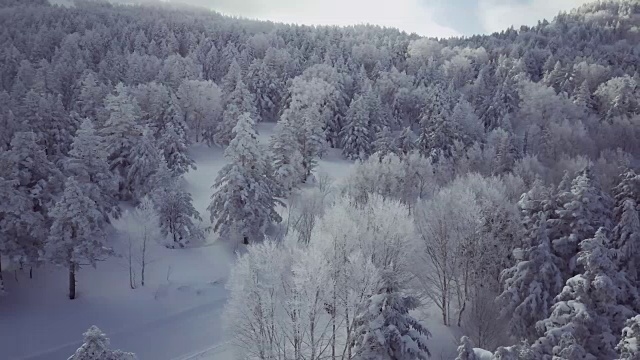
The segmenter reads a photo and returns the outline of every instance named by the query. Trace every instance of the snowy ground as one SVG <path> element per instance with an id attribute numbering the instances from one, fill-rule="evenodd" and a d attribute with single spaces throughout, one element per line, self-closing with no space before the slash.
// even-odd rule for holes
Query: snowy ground
<path id="1" fill-rule="evenodd" d="M 28 273 L 17 273 L 17 280 L 9 273 L 4 273 L 8 295 L 0 298 L 0 360 L 47 360 L 66 359 L 80 346 L 83 332 L 95 323 L 111 338 L 113 347 L 136 353 L 141 360 L 231 359 L 230 349 L 226 345 L 221 315 L 227 296 L 225 283 L 235 256 L 225 245 L 216 242 L 215 235 L 210 234 L 207 245 L 198 248 L 171 250 L 158 246 L 151 248 L 149 257 L 154 261 L 148 266 L 146 285 L 133 290 L 129 288 L 128 266 L 125 258 L 113 258 L 99 264 L 96 270 L 89 267 L 80 270 L 78 277 L 78 299 L 71 301 L 66 298 L 67 276 L 66 270 L 51 267 L 35 269 L 33 279 L 28 279 Z M 211 186 L 224 162 L 222 150 L 196 145 L 190 151 L 199 168 L 186 175 L 187 186 L 193 196 L 195 208 L 202 214 L 204 227 L 209 225 L 207 207 L 212 193 Z M 431 349 L 435 359 L 454 359 L 448 355 L 455 346 L 449 328 L 437 326 L 437 318 L 429 318 L 427 324 L 433 334 Z M 352 162 L 342 159 L 338 151 L 332 150 L 319 163 L 318 171 L 327 173 L 338 182 L 344 179 L 352 168 Z M 124 254 L 126 240 L 114 229 L 112 236 L 117 250 Z M 261 142 L 266 142 L 273 130 L 272 124 L 259 124 Z"/>

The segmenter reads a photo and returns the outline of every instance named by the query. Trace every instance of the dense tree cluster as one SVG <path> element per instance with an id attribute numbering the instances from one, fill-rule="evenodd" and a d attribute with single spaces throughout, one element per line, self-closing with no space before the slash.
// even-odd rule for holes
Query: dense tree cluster
<path id="1" fill-rule="evenodd" d="M 375 358 L 426 358 L 428 332 L 408 312 L 427 301 L 440 309 L 444 325 L 459 325 L 465 334 L 459 358 L 473 358 L 470 343 L 496 351 L 495 358 L 637 358 L 640 242 L 638 155 L 640 151 L 640 75 L 637 70 L 639 1 L 597 1 L 532 27 L 511 28 L 491 35 L 437 40 L 373 26 L 307 27 L 229 18 L 212 12 L 166 6 L 122 6 L 78 0 L 73 7 L 49 6 L 42 1 L 0 2 L 0 140 L 0 259 L 16 267 L 32 267 L 48 262 L 68 267 L 72 278 L 80 265 L 93 264 L 111 251 L 103 233 L 110 219 L 119 216 L 118 201 L 153 201 L 161 231 L 175 248 L 204 239 L 190 195 L 181 186 L 181 176 L 195 166 L 187 150 L 193 142 L 225 147 L 227 163 L 217 177 L 209 210 L 214 228 L 223 238 L 252 243 L 232 271 L 228 310 L 231 332 L 247 356 L 264 359 Z M 317 190 L 296 191 L 303 182 L 311 183 L 319 160 L 331 148 L 338 148 L 346 159 L 356 160 L 354 172 L 333 193 L 319 180 Z M 258 142 L 255 122 L 278 122 L 267 149 Z M 291 195 L 306 204 L 281 215 L 279 198 Z M 265 243 L 260 243 L 271 224 L 284 222 Z"/>

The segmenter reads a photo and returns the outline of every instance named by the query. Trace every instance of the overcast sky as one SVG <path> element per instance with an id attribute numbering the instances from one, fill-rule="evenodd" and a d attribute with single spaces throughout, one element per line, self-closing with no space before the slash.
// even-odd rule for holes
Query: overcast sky
<path id="1" fill-rule="evenodd" d="M 533 25 L 543 18 L 550 19 L 560 11 L 567 11 L 591 0 L 171 0 L 210 8 L 226 14 L 281 22 L 307 24 L 349 25 L 367 23 L 399 28 L 408 32 L 415 32 L 424 36 L 448 37 L 454 35 L 468 35 L 498 31 L 513 25 L 517 27 L 524 24 Z"/>

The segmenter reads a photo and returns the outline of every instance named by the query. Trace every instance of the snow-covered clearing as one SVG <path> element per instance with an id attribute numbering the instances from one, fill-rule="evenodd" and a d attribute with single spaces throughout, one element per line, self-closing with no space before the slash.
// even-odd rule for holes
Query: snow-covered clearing
<path id="1" fill-rule="evenodd" d="M 4 360 L 45 360 L 66 359 L 81 345 L 82 333 L 93 324 L 98 325 L 111 339 L 112 347 L 136 353 L 141 360 L 232 359 L 226 340 L 221 316 L 227 296 L 225 283 L 235 256 L 225 245 L 217 242 L 214 234 L 209 234 L 207 245 L 197 248 L 170 250 L 158 245 L 148 252 L 152 262 L 148 265 L 146 285 L 132 290 L 129 286 L 128 262 L 125 257 L 108 259 L 96 268 L 86 267 L 78 273 L 78 299 L 71 301 L 66 298 L 67 272 L 63 269 L 51 267 L 35 269 L 33 279 L 29 279 L 27 271 L 16 273 L 17 280 L 8 272 L 5 277 L 8 295 L 0 298 L 0 358 Z M 203 226 L 210 225 L 207 209 L 212 191 L 210 187 L 224 163 L 222 150 L 195 144 L 190 151 L 199 168 L 185 175 L 189 191 L 193 194 L 194 205 L 203 217 Z M 448 359 L 456 344 L 448 328 L 437 325 L 437 317 L 430 317 L 426 324 L 434 336 L 430 344 L 435 359 Z M 352 162 L 342 159 L 338 150 L 331 150 L 319 163 L 318 172 L 326 172 L 339 183 L 350 173 Z M 124 255 L 127 242 L 115 228 L 111 236 L 118 252 Z M 260 140 L 265 143 L 274 130 L 271 124 L 259 124 Z"/>

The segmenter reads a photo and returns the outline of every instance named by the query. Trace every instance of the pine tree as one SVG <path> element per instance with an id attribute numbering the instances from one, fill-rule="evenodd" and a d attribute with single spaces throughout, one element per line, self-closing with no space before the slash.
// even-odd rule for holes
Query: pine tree
<path id="1" fill-rule="evenodd" d="M 233 129 L 238 122 L 238 119 L 246 112 L 252 115 L 257 113 L 254 103 L 253 96 L 249 91 L 243 81 L 239 80 L 236 85 L 235 90 L 228 95 L 222 121 L 218 125 L 217 131 L 214 137 L 217 144 L 223 146 L 227 146 L 233 137 Z"/>
<path id="2" fill-rule="evenodd" d="M 6 213 L 0 213 L 0 220 L 4 222 L 4 226 L 0 230 L 3 236 L 4 248 L 0 250 L 14 262 L 24 264 L 36 264 L 40 258 L 40 252 L 49 232 L 48 218 L 52 203 L 62 188 L 62 174 L 47 157 L 43 148 L 36 142 L 37 138 L 33 132 L 19 132 L 14 135 L 9 151 L 0 153 L 0 178 L 4 178 L 8 186 L 6 195 L 9 199 L 7 205 Z"/>
<path id="3" fill-rule="evenodd" d="M 378 153 L 381 158 L 389 154 L 394 152 L 394 141 L 393 136 L 388 126 L 384 126 L 376 135 L 376 138 L 372 145 L 373 147 L 373 152 Z"/>
<path id="4" fill-rule="evenodd" d="M 150 128 L 144 128 L 142 135 L 131 149 L 130 154 L 130 164 L 126 171 L 126 187 L 133 196 L 134 199 L 141 199 L 153 190 L 149 181 L 150 177 L 154 174 L 158 167 L 162 158 L 160 152 L 156 146 Z"/>
<path id="5" fill-rule="evenodd" d="M 362 311 L 357 317 L 355 324 L 357 337 L 354 342 L 355 350 L 354 359 L 363 360 L 385 359 L 392 360 L 412 360 L 416 359 L 425 360 L 430 356 L 426 341 L 432 334 L 415 319 L 409 315 L 409 311 L 414 309 L 420 304 L 416 298 L 402 294 L 394 274 L 385 269 L 382 280 L 377 292 L 369 298 Z"/>
<path id="6" fill-rule="evenodd" d="M 528 236 L 532 238 L 525 242 L 530 244 L 528 248 L 523 249 L 523 258 L 513 267 L 502 272 L 501 279 L 505 290 L 498 296 L 497 301 L 502 305 L 502 315 L 509 319 L 509 330 L 514 338 L 532 340 L 538 339 L 535 324 L 539 321 L 548 317 L 554 298 L 562 290 L 564 282 L 557 264 L 561 261 L 553 255 L 550 242 L 547 234 L 545 218 L 543 214 L 529 232 Z"/>
<path id="7" fill-rule="evenodd" d="M 395 146 L 400 155 L 406 155 L 417 148 L 417 140 L 415 134 L 410 127 L 405 127 L 397 139 L 396 138 Z"/>
<path id="8" fill-rule="evenodd" d="M 243 113 L 233 131 L 234 136 L 224 154 L 228 162 L 221 170 L 213 186 L 214 192 L 211 203 L 208 208 L 211 214 L 211 220 L 214 225 L 214 230 L 219 232 L 223 238 L 241 239 L 245 244 L 262 238 L 267 225 L 273 222 L 280 222 L 281 218 L 275 209 L 276 205 L 283 205 L 275 197 L 277 193 L 277 185 L 268 172 L 267 159 L 257 140 L 257 134 L 254 128 L 254 123 L 249 113 Z"/>
<path id="9" fill-rule="evenodd" d="M 84 338 L 84 342 L 82 346 L 76 350 L 75 354 L 68 358 L 68 360 L 137 360 L 136 356 L 132 353 L 128 353 L 117 350 L 109 350 L 110 341 L 102 331 L 96 325 L 92 326 L 83 334 Z"/>
<path id="10" fill-rule="evenodd" d="M 583 240 L 580 245 L 581 249 L 577 262 L 584 268 L 584 272 L 568 279 L 563 290 L 556 298 L 557 302 L 553 307 L 549 318 L 538 323 L 538 328 L 546 334 L 533 345 L 533 350 L 538 354 L 537 358 L 550 359 L 552 355 L 564 358 L 570 354 L 586 359 L 614 358 L 615 339 L 616 327 L 621 326 L 621 317 L 627 318 L 632 312 L 619 302 L 622 293 L 630 289 L 625 277 L 618 275 L 613 262 L 613 251 L 605 247 L 608 242 L 605 229 L 600 228 L 593 238 Z"/>
<path id="11" fill-rule="evenodd" d="M 345 157 L 352 160 L 360 159 L 364 160 L 371 154 L 371 144 L 372 140 L 369 131 L 370 127 L 369 120 L 369 110 L 364 97 L 357 95 L 350 105 L 346 118 L 346 124 L 342 131 L 342 140 L 343 148 L 342 152 Z"/>
<path id="12" fill-rule="evenodd" d="M 77 132 L 71 147 L 68 159 L 65 165 L 66 172 L 75 178 L 83 189 L 83 192 L 89 196 L 97 205 L 104 216 L 106 221 L 108 221 L 108 215 L 119 216 L 120 210 L 115 195 L 118 190 L 118 185 L 117 181 L 109 169 L 107 158 L 107 154 L 104 148 L 104 141 L 96 132 L 91 120 L 85 119 Z"/>
<path id="13" fill-rule="evenodd" d="M 165 159 L 169 168 L 178 176 L 179 176 L 187 172 L 191 169 L 195 170 L 196 168 L 195 161 L 188 155 L 188 141 L 187 136 L 181 127 L 175 127 L 173 124 L 169 123 L 163 133 L 159 141 L 159 148 L 163 151 Z"/>
<path id="14" fill-rule="evenodd" d="M 637 267 L 640 266 L 640 226 L 638 201 L 640 200 L 640 176 L 636 175 L 633 170 L 626 170 L 621 176 L 620 182 L 614 189 L 615 203 L 616 205 L 613 212 L 613 218 L 616 225 L 613 230 L 612 239 L 613 245 L 617 251 L 617 260 L 620 270 L 625 272 L 629 277 L 631 281 L 637 284 L 640 279 L 640 275 Z"/>
<path id="15" fill-rule="evenodd" d="M 455 360 L 479 360 L 473 348 L 471 341 L 467 336 L 463 336 L 460 341 L 460 345 L 457 349 L 458 355 Z"/>
<path id="16" fill-rule="evenodd" d="M 451 121 L 447 102 L 444 89 L 437 85 L 435 85 L 429 88 L 428 93 L 427 103 L 423 111 L 420 121 L 420 132 L 417 141 L 417 147 L 423 154 L 428 155 L 441 153 L 446 157 L 450 157 L 453 150 L 453 143 L 460 140 L 460 134 L 455 124 Z"/>
<path id="17" fill-rule="evenodd" d="M 626 326 L 622 331 L 622 337 L 616 348 L 619 356 L 617 360 L 640 360 L 640 315 L 636 315 L 626 321 Z"/>
<path id="18" fill-rule="evenodd" d="M 202 221 L 200 215 L 193 205 L 191 194 L 181 187 L 177 179 L 169 180 L 169 184 L 164 187 L 158 188 L 153 192 L 153 197 L 160 221 L 160 229 L 163 236 L 167 236 L 174 241 L 169 247 L 173 248 L 178 247 L 182 248 L 188 245 L 203 243 L 204 239 L 204 232 L 194 222 L 194 220 Z"/>
<path id="19" fill-rule="evenodd" d="M 561 190 L 558 195 L 559 207 L 555 212 L 554 218 L 549 220 L 549 227 L 556 237 L 552 239 L 553 248 L 558 255 L 563 258 L 566 264 L 564 271 L 567 279 L 576 273 L 576 258 L 579 243 L 583 240 L 592 237 L 598 227 L 611 228 L 611 208 L 612 202 L 608 195 L 602 191 L 597 181 L 593 176 L 590 168 L 586 168 L 572 180 L 570 190 Z"/>
<path id="20" fill-rule="evenodd" d="M 294 188 L 302 181 L 305 174 L 305 170 L 302 165 L 302 155 L 297 147 L 296 130 L 293 124 L 291 124 L 288 117 L 283 117 L 276 126 L 275 133 L 271 138 L 270 147 L 274 171 L 274 180 L 279 183 L 286 192 L 290 192 Z"/>
<path id="21" fill-rule="evenodd" d="M 116 94 L 107 96 L 105 103 L 106 109 L 109 113 L 109 117 L 105 123 L 104 127 L 99 132 L 104 140 L 110 168 L 119 178 L 119 195 L 123 198 L 129 198 L 131 189 L 128 187 L 127 176 L 127 172 L 133 161 L 131 151 L 139 139 L 141 131 L 137 124 L 139 119 L 139 109 L 137 103 L 129 94 L 125 86 L 120 83 L 116 88 Z"/>
<path id="22" fill-rule="evenodd" d="M 90 265 L 95 267 L 98 260 L 113 253 L 106 245 L 106 235 L 104 229 L 105 225 L 104 216 L 95 202 L 84 193 L 78 181 L 71 177 L 65 183 L 64 192 L 51 212 L 52 223 L 48 239 L 45 245 L 45 257 L 53 263 L 66 267 L 69 271 L 69 299 L 76 299 L 76 273 L 82 265 Z"/>

